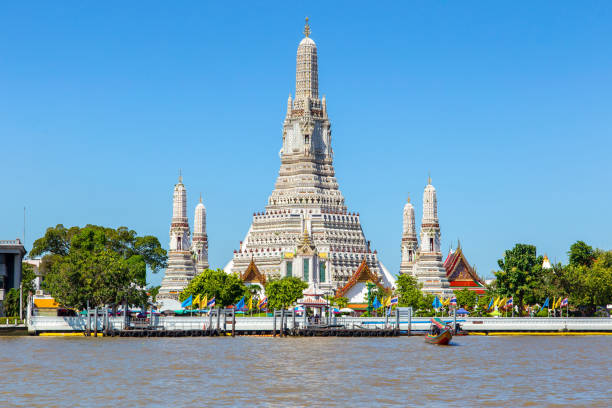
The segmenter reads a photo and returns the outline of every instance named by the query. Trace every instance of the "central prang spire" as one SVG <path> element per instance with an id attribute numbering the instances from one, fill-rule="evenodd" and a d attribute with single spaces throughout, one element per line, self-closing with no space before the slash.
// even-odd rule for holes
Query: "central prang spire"
<path id="1" fill-rule="evenodd" d="M 296 96 L 295 94 L 296 103 L 304 101 L 308 99 L 314 100 L 318 100 L 319 96 L 318 91 L 318 75 L 317 48 L 315 42 L 309 37 L 311 32 L 308 22 L 308 18 L 306 18 L 306 23 L 304 31 L 305 36 L 300 43 L 297 52 L 296 75 Z"/>

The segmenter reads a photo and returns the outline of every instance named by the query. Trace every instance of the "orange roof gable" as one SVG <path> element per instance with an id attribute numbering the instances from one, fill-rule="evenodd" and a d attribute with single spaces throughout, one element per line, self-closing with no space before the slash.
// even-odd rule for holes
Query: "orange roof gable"
<path id="1" fill-rule="evenodd" d="M 387 289 L 380 283 L 380 279 L 373 273 L 372 273 L 367 264 L 365 258 L 348 281 L 341 289 L 336 292 L 336 297 L 342 297 L 354 286 L 359 282 L 365 282 L 370 281 L 385 291 Z"/>
<path id="2" fill-rule="evenodd" d="M 252 258 L 251 261 L 244 273 L 239 277 L 244 282 L 250 283 L 255 282 L 261 283 L 262 285 L 266 285 L 266 279 L 265 275 L 261 273 L 255 264 Z"/>

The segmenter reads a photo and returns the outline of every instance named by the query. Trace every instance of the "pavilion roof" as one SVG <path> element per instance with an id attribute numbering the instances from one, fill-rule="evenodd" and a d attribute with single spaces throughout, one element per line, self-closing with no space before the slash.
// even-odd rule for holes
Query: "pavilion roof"
<path id="1" fill-rule="evenodd" d="M 370 281 L 376 285 L 380 288 L 384 290 L 386 289 L 380 281 L 379 277 L 372 272 L 367 264 L 365 257 L 359 266 L 351 277 L 348 281 L 341 289 L 336 292 L 336 297 L 342 297 L 354 286 L 359 282 L 366 282 Z"/>
<path id="2" fill-rule="evenodd" d="M 265 275 L 261 273 L 252 258 L 247 268 L 243 274 L 241 274 L 240 279 L 244 282 L 256 282 L 260 283 L 265 286 L 266 282 L 266 278 Z"/>
<path id="3" fill-rule="evenodd" d="M 481 287 L 485 286 L 484 282 L 477 274 L 473 267 L 471 267 L 464 255 L 461 247 L 459 244 L 458 248 L 450 252 L 444 262 L 447 277 L 452 286 L 476 286 Z M 472 281 L 475 285 L 471 285 Z"/>

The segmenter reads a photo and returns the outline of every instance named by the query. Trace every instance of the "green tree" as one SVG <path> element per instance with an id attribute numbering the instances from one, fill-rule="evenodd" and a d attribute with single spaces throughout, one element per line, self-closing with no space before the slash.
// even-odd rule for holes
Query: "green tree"
<path id="1" fill-rule="evenodd" d="M 581 263 L 570 264 L 564 268 L 559 278 L 561 290 L 569 295 L 569 302 L 571 306 L 579 309 L 583 316 L 591 316 L 595 313 L 597 306 L 604 306 L 612 302 L 612 252 L 600 252 L 597 257 L 592 263 L 590 267 Z"/>
<path id="2" fill-rule="evenodd" d="M 468 289 L 463 289 L 458 291 L 454 292 L 457 299 L 457 302 L 460 307 L 471 310 L 475 307 L 478 302 L 479 298 L 477 293 Z"/>
<path id="3" fill-rule="evenodd" d="M 19 316 L 19 292 L 16 288 L 11 288 L 6 292 L 5 297 L 3 302 L 4 314 L 8 317 L 15 317 Z"/>
<path id="4" fill-rule="evenodd" d="M 398 305 L 404 307 L 412 307 L 415 311 L 419 309 L 423 306 L 423 294 L 421 290 L 423 284 L 418 284 L 417 279 L 411 275 L 405 274 L 400 274 L 396 281 L 396 293 L 399 297 L 398 301 Z"/>
<path id="5" fill-rule="evenodd" d="M 532 245 L 522 244 L 516 244 L 513 249 L 505 251 L 503 259 L 498 260 L 498 264 L 501 270 L 495 273 L 496 279 L 496 289 L 499 295 L 506 296 L 514 296 L 519 310 L 519 315 L 522 313 L 524 301 L 534 301 L 534 290 L 541 282 L 541 267 L 543 258 L 536 255 L 536 247 Z"/>
<path id="6" fill-rule="evenodd" d="M 569 265 L 574 267 L 578 266 L 582 266 L 591 267 L 595 259 L 595 253 L 593 250 L 593 248 L 582 241 L 578 241 L 572 244 L 568 253 L 569 259 Z"/>
<path id="7" fill-rule="evenodd" d="M 221 269 L 206 269 L 201 273 L 194 277 L 185 289 L 179 294 L 179 300 L 183 301 L 193 294 L 194 298 L 198 293 L 201 297 L 206 296 L 209 300 L 215 297 L 216 306 L 225 307 L 234 304 L 243 296 L 247 297 L 251 296 L 249 291 L 237 274 L 227 274 Z"/>
<path id="8" fill-rule="evenodd" d="M 266 295 L 268 298 L 268 308 L 273 310 L 286 308 L 294 303 L 299 299 L 303 297 L 303 292 L 309 285 L 297 277 L 283 277 L 285 278 L 268 281 L 265 288 Z"/>
<path id="9" fill-rule="evenodd" d="M 61 225 L 48 229 L 43 237 L 35 241 L 31 252 L 32 256 L 44 255 L 41 265 L 45 277 L 44 286 L 57 301 L 67 307 L 83 309 L 89 300 L 90 306 L 116 305 L 125 300 L 132 304 L 140 304 L 145 302 L 147 298 L 145 289 L 147 268 L 155 272 L 167 266 L 166 253 L 154 236 L 138 237 L 135 231 L 122 227 L 115 229 L 92 225 L 88 225 L 84 228 L 74 227 L 67 229 Z"/>
<path id="10" fill-rule="evenodd" d="M 159 293 L 159 291 L 161 287 L 160 285 L 156 285 L 158 286 L 153 286 L 149 287 L 148 292 L 148 294 L 151 298 L 153 303 L 157 302 L 156 301 L 156 298 Z"/>

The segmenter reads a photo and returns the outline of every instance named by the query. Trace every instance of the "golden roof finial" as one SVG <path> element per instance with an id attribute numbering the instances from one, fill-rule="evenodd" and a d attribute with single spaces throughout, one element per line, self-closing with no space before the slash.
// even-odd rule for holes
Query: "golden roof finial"
<path id="1" fill-rule="evenodd" d="M 408 192 L 407 202 L 410 203 L 410 195 Z"/>
<path id="2" fill-rule="evenodd" d="M 428 184 L 431 185 L 431 175 L 429 171 L 428 174 Z"/>
<path id="3" fill-rule="evenodd" d="M 179 180 L 178 178 L 179 183 L 182 183 L 182 171 L 183 170 L 179 169 Z"/>
<path id="4" fill-rule="evenodd" d="M 199 202 L 202 203 L 202 194 L 200 191 L 200 195 Z"/>
<path id="5" fill-rule="evenodd" d="M 303 32 L 306 37 L 309 37 L 310 33 L 311 33 L 309 23 L 308 24 L 309 19 L 307 16 L 305 19 L 305 25 L 304 32 Z"/>

